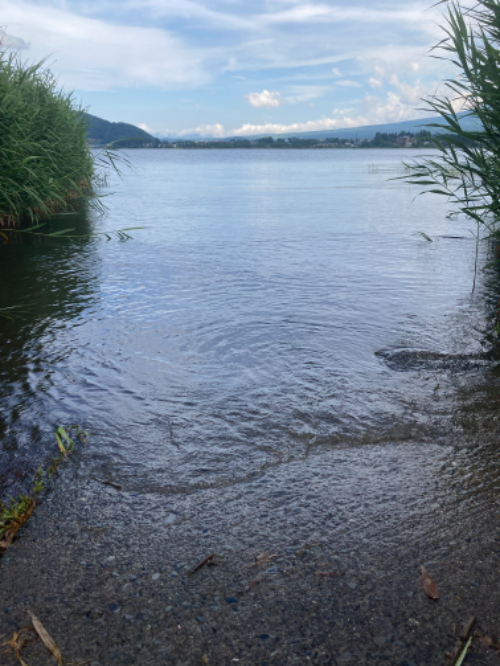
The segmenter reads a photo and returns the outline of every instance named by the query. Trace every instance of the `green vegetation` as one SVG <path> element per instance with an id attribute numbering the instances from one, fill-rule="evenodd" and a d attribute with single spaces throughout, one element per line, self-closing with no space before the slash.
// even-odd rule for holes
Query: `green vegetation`
<path id="1" fill-rule="evenodd" d="M 14 56 L 0 52 L 0 228 L 16 227 L 25 220 L 32 223 L 64 211 L 73 210 L 83 201 L 93 199 L 95 194 L 93 186 L 96 175 L 96 165 L 88 147 L 85 115 L 75 103 L 71 95 L 58 90 L 55 79 L 49 71 L 43 69 L 43 63 L 33 66 L 24 65 Z"/>
<path id="2" fill-rule="evenodd" d="M 429 191 L 447 197 L 456 209 L 476 221 L 479 229 L 485 229 L 487 237 L 500 238 L 500 0 L 477 0 L 471 9 L 457 0 L 441 0 L 449 5 L 445 29 L 446 37 L 434 48 L 444 52 L 443 57 L 453 63 L 458 69 L 457 77 L 446 81 L 446 94 L 432 97 L 428 103 L 429 108 L 438 113 L 443 121 L 433 126 L 446 133 L 446 141 L 434 141 L 440 152 L 439 158 L 427 158 L 409 165 L 411 173 L 404 180 L 424 186 Z M 465 110 L 465 118 L 474 121 L 472 129 L 464 129 L 463 116 L 458 116 L 457 109 Z"/>
<path id="3" fill-rule="evenodd" d="M 56 429 L 55 436 L 59 452 L 57 457 L 52 458 L 46 469 L 44 464 L 39 466 L 34 476 L 31 490 L 28 495 L 21 495 L 16 499 L 10 498 L 10 503 L 0 502 L 0 556 L 6 548 L 10 546 L 16 534 L 27 521 L 36 506 L 37 498 L 45 487 L 45 478 L 51 479 L 57 472 L 61 464 L 69 455 L 73 451 L 75 444 L 68 432 L 74 437 L 79 439 L 83 442 L 87 441 L 88 433 L 78 425 L 73 425 L 65 428 L 61 426 Z"/>
<path id="4" fill-rule="evenodd" d="M 110 122 L 92 115 L 86 113 L 87 140 L 91 146 L 106 146 L 115 142 L 132 140 L 137 144 L 149 144 L 159 141 L 147 132 L 131 124 L 120 122 Z M 130 146 L 120 146 L 123 147 L 145 147 L 141 145 L 132 145 Z"/>
<path id="5" fill-rule="evenodd" d="M 107 146 L 112 149 L 125 148 L 140 148 L 183 149 L 189 150 L 197 149 L 318 149 L 361 148 L 379 148 L 428 147 L 433 145 L 434 138 L 430 131 L 423 130 L 416 134 L 410 132 L 390 133 L 377 133 L 374 139 L 359 141 L 355 138 L 340 138 L 336 137 L 320 138 L 304 138 L 296 137 L 282 138 L 264 137 L 257 139 L 249 139 L 235 138 L 220 140 L 180 140 L 172 142 L 158 140 L 151 137 L 146 141 L 140 138 L 118 140 Z"/>
<path id="6" fill-rule="evenodd" d="M 114 149 L 147 148 L 154 148 L 159 147 L 160 142 L 157 138 L 150 136 L 146 139 L 142 137 L 138 136 L 137 137 L 125 138 L 119 139 L 114 141 L 107 146 L 110 149 Z"/>

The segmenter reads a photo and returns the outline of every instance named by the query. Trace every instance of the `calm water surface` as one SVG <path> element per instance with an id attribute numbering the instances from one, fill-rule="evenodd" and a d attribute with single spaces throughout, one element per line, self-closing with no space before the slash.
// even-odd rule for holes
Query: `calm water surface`
<path id="1" fill-rule="evenodd" d="M 493 277 L 484 272 L 471 299 L 475 253 L 470 221 L 447 219 L 448 205 L 437 196 L 417 197 L 418 189 L 389 179 L 403 174 L 402 151 L 135 151 L 130 154 L 134 169 L 108 181 L 108 214 L 63 217 L 53 223 L 54 230 L 66 224 L 83 232 L 142 226 L 131 241 L 18 239 L 0 248 L 0 293 L 2 305 L 22 303 L 26 310 L 15 322 L 0 321 L 0 431 L 4 460 L 29 461 L 28 469 L 53 449 L 52 432 L 59 423 L 81 423 L 94 434 L 83 454 L 88 464 L 119 478 L 130 487 L 174 490 L 235 481 L 269 466 L 306 456 L 314 447 L 355 446 L 369 442 L 448 438 L 453 429 L 465 428 L 464 394 L 483 380 L 483 368 L 461 356 L 450 364 L 447 356 L 412 356 L 414 350 L 473 356 L 487 350 L 494 292 Z M 409 365 L 398 361 L 400 349 L 412 349 Z M 421 230 L 435 238 L 432 244 L 416 234 Z"/>

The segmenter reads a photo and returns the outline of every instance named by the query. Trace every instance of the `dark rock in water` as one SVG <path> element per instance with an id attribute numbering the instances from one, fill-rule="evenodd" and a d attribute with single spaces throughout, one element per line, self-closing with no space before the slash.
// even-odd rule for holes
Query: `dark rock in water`
<path id="1" fill-rule="evenodd" d="M 484 366 L 487 362 L 484 354 L 451 354 L 433 351 L 404 348 L 395 350 L 379 350 L 374 354 L 381 358 L 389 368 L 396 371 L 440 370 L 453 370 L 459 372 L 470 371 Z"/>

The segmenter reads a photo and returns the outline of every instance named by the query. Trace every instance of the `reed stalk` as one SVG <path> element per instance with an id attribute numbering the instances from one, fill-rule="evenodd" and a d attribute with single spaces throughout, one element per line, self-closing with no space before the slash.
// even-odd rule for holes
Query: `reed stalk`
<path id="1" fill-rule="evenodd" d="M 424 187 L 428 191 L 448 197 L 455 209 L 475 220 L 487 237 L 500 236 L 500 0 L 477 0 L 472 7 L 458 0 L 442 0 L 439 4 L 448 4 L 444 39 L 435 46 L 432 53 L 433 57 L 450 61 L 457 69 L 456 77 L 445 81 L 445 93 L 436 95 L 426 101 L 427 109 L 441 115 L 442 122 L 430 125 L 446 136 L 434 140 L 441 153 L 436 157 L 426 157 L 407 165 L 410 172 L 402 179 Z M 474 120 L 474 130 L 465 130 L 461 122 L 464 114 Z"/>

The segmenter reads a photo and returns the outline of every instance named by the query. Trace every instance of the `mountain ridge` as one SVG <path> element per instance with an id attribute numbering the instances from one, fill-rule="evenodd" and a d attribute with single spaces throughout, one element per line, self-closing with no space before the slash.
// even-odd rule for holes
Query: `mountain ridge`
<path id="1" fill-rule="evenodd" d="M 393 123 L 388 123 L 330 130 L 321 130 L 306 132 L 269 133 L 242 136 L 214 137 L 207 137 L 196 134 L 182 136 L 157 134 L 153 135 L 132 124 L 121 122 L 111 122 L 90 114 L 86 114 L 88 126 L 88 140 L 91 145 L 100 146 L 131 140 L 135 143 L 153 144 L 159 140 L 165 140 L 173 142 L 190 141 L 218 141 L 225 142 L 245 139 L 252 141 L 271 136 L 274 140 L 280 138 L 285 139 L 294 137 L 302 139 L 326 139 L 330 138 L 368 140 L 372 140 L 377 133 L 398 134 L 402 132 L 416 134 L 424 128 L 434 134 L 440 133 L 438 128 L 428 126 L 431 124 L 442 123 L 442 118 L 437 116 Z M 465 113 L 458 114 L 462 126 L 468 130 L 478 129 L 477 122 Z"/>

